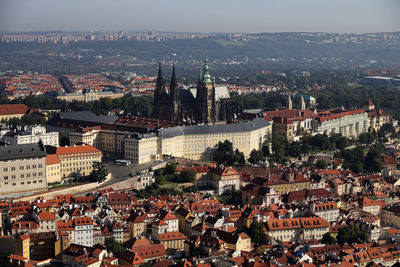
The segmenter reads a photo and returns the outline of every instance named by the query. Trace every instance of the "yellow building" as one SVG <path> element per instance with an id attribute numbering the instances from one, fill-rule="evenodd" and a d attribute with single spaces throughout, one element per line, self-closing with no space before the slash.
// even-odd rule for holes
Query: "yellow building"
<path id="1" fill-rule="evenodd" d="M 57 155 L 53 154 L 51 155 L 47 155 L 46 158 L 46 178 L 48 183 L 62 182 L 61 181 L 60 162 Z"/>
<path id="2" fill-rule="evenodd" d="M 381 220 L 383 225 L 388 225 L 398 227 L 400 227 L 400 207 L 398 206 L 394 206 L 392 207 L 388 207 L 382 210 L 381 216 Z"/>
<path id="3" fill-rule="evenodd" d="M 169 232 L 165 233 L 159 234 L 159 239 L 160 241 L 164 246 L 166 250 L 170 249 L 174 250 L 178 250 L 183 251 L 184 249 L 184 241 L 188 239 L 185 235 L 179 232 Z"/>
<path id="4" fill-rule="evenodd" d="M 6 121 L 13 118 L 17 118 L 19 119 L 21 118 L 28 113 L 29 109 L 25 104 L 7 104 L 5 105 L 0 105 L 0 121 Z"/>
<path id="5" fill-rule="evenodd" d="M 17 238 L 15 238 L 11 236 L 1 236 L 0 239 L 0 252 L 3 254 L 15 254 L 21 256 L 25 258 L 30 259 L 30 238 L 28 234 L 24 234 L 26 235 L 22 235 Z"/>
<path id="6" fill-rule="evenodd" d="M 87 102 L 99 100 L 102 98 L 110 98 L 112 99 L 121 98 L 126 94 L 122 93 L 118 93 L 103 91 L 105 92 L 99 92 L 92 90 L 88 90 L 82 93 L 68 93 L 64 95 L 61 95 L 57 96 L 57 99 L 62 100 L 69 102 L 76 101 L 82 101 Z"/>
<path id="7" fill-rule="evenodd" d="M 48 153 L 56 154 L 60 162 L 60 168 L 61 178 L 69 177 L 75 175 L 89 175 L 93 169 L 93 162 L 101 162 L 103 154 L 100 150 L 90 145 L 79 145 L 77 146 L 53 147 L 49 147 L 47 150 Z"/>
<path id="8" fill-rule="evenodd" d="M 186 209 L 182 207 L 181 207 L 176 210 L 174 215 L 178 218 L 179 230 L 182 233 L 186 233 L 186 222 L 189 217 L 194 217 L 189 210 Z"/>
<path id="9" fill-rule="evenodd" d="M 147 225 L 148 221 L 146 215 L 142 214 L 138 214 L 134 213 L 133 215 L 132 213 L 128 220 L 129 222 L 129 227 L 130 237 L 133 238 L 145 234 L 147 230 Z"/>
<path id="10" fill-rule="evenodd" d="M 325 233 L 329 232 L 329 222 L 319 217 L 301 217 L 303 218 L 280 219 L 274 219 L 267 222 L 267 234 L 269 238 L 277 241 L 286 242 L 295 241 L 305 239 L 322 239 L 322 237 Z"/>
<path id="11" fill-rule="evenodd" d="M 263 119 L 259 118 L 251 121 L 241 123 L 233 124 L 201 125 L 170 127 L 172 128 L 161 129 L 155 134 L 136 134 L 131 138 L 125 139 L 125 158 L 137 164 L 139 164 L 162 158 L 163 154 L 175 157 L 181 157 L 194 160 L 211 160 L 215 151 L 214 149 L 217 144 L 226 140 L 232 142 L 234 149 L 238 149 L 244 153 L 245 157 L 248 157 L 253 149 L 259 149 L 267 133 L 270 133 L 272 129 L 270 123 Z"/>
<path id="12" fill-rule="evenodd" d="M 271 179 L 265 184 L 270 188 L 272 188 L 281 195 L 289 192 L 302 190 L 306 189 L 310 189 L 310 181 L 306 178 L 300 174 L 296 174 L 292 169 L 285 174 L 285 176 L 280 179 Z"/>

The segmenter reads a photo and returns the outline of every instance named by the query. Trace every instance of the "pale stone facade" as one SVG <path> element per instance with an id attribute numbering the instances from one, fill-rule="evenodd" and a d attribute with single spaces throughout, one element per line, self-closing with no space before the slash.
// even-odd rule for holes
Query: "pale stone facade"
<path id="1" fill-rule="evenodd" d="M 60 162 L 60 170 L 61 178 L 80 175 L 82 176 L 89 175 L 93 169 L 93 163 L 101 161 L 103 155 L 101 151 L 94 147 L 89 145 L 81 145 L 79 146 L 70 146 L 55 148 L 48 148 L 49 153 L 56 154 Z"/>
<path id="2" fill-rule="evenodd" d="M 194 160 L 211 160 L 215 151 L 214 149 L 217 144 L 226 140 L 232 142 L 234 149 L 238 149 L 244 153 L 245 157 L 248 157 L 253 149 L 259 149 L 267 133 L 272 131 L 271 124 L 263 119 L 255 119 L 255 120 L 243 123 L 220 125 L 206 125 L 175 127 L 161 130 L 156 134 L 152 134 L 136 135 L 132 138 L 125 139 L 125 159 L 131 160 L 133 163 L 138 164 L 160 159 L 165 155 L 176 157 L 181 157 Z"/>
<path id="3" fill-rule="evenodd" d="M 318 117 L 315 123 L 314 128 L 314 132 L 319 133 L 323 133 L 328 135 L 331 133 L 339 133 L 346 137 L 356 137 L 360 134 L 364 132 L 368 131 L 369 121 L 368 114 L 362 109 L 354 110 L 344 111 L 340 113 L 336 113 L 325 116 Z"/>
<path id="4" fill-rule="evenodd" d="M 46 132 L 46 127 L 38 125 L 36 126 L 31 126 L 27 128 L 24 132 L 10 132 L 3 136 L 3 140 L 6 144 L 11 145 L 25 144 L 38 143 L 40 140 L 44 145 L 59 146 L 59 132 Z"/>
<path id="5" fill-rule="evenodd" d="M 26 144 L 22 145 L 10 146 L 0 148 L 0 195 L 31 191 L 46 190 L 47 188 L 46 173 L 46 154 L 38 144 Z"/>

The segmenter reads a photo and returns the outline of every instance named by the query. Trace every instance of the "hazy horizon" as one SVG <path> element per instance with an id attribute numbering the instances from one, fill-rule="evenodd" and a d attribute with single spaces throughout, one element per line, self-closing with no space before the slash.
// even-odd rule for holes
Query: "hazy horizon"
<path id="1" fill-rule="evenodd" d="M 19 0 L 2 0 L 0 4 L 0 32 L 35 32 L 58 31 L 72 32 L 109 31 L 131 31 L 135 32 L 144 31 L 192 33 L 265 33 L 298 32 L 352 33 L 356 34 L 384 32 L 400 32 L 400 0 L 337 0 L 333 1 L 323 0 L 283 0 L 279 1 L 269 0 L 252 0 L 248 1 L 230 0 L 222 0 L 216 1 L 206 0 L 193 2 L 185 0 L 111 0 L 70 0 L 66 1 L 44 0 Z"/>

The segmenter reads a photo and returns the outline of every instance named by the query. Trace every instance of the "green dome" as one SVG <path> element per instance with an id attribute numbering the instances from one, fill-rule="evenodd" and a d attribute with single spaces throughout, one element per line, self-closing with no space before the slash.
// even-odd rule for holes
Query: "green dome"
<path id="1" fill-rule="evenodd" d="M 209 72 L 208 61 L 207 57 L 205 57 L 204 64 L 202 71 L 200 73 L 199 82 L 204 82 L 204 83 L 208 82 L 212 82 L 211 76 Z"/>

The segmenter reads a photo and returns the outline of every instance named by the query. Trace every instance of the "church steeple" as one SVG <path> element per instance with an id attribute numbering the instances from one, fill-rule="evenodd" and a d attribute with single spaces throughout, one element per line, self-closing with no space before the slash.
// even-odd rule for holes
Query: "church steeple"
<path id="1" fill-rule="evenodd" d="M 157 75 L 156 86 L 156 93 L 160 93 L 159 94 L 165 91 L 165 84 L 162 76 L 161 63 L 160 61 L 159 65 L 158 76 Z"/>
<path id="2" fill-rule="evenodd" d="M 208 82 L 212 82 L 211 76 L 209 72 L 208 61 L 207 55 L 204 60 L 204 64 L 202 70 L 200 74 L 200 77 L 199 82 L 208 83 Z"/>
<path id="3" fill-rule="evenodd" d="M 175 69 L 175 65 L 173 64 L 171 80 L 170 85 L 170 95 L 173 101 L 177 101 L 177 83 Z"/>
<path id="4" fill-rule="evenodd" d="M 301 110 L 305 110 L 306 108 L 306 104 L 303 96 L 301 96 L 300 104 L 299 109 Z"/>
<path id="5" fill-rule="evenodd" d="M 170 84 L 169 96 L 170 106 L 170 117 L 169 119 L 173 121 L 180 121 L 178 92 L 176 75 L 175 70 L 175 66 L 173 63 L 172 74 Z"/>
<path id="6" fill-rule="evenodd" d="M 293 107 L 292 100 L 290 95 L 288 95 L 288 100 L 287 107 L 288 109 L 292 109 Z"/>

